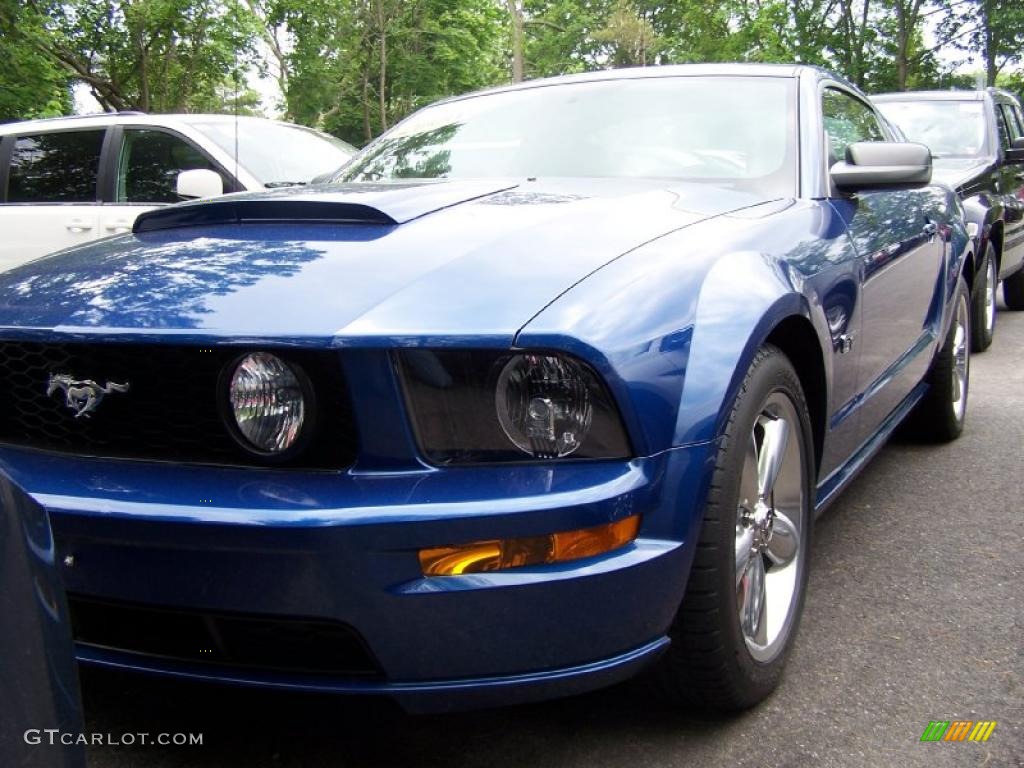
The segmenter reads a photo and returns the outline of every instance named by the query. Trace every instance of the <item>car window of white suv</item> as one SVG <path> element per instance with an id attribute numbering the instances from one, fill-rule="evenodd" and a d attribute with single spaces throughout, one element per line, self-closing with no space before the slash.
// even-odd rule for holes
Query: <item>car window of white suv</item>
<path id="1" fill-rule="evenodd" d="M 124 135 L 118 165 L 116 201 L 120 203 L 174 203 L 183 200 L 175 193 L 178 174 L 185 170 L 206 169 L 220 172 L 214 163 L 195 147 L 183 139 L 163 131 L 138 129 L 126 129 Z M 225 190 L 231 188 L 230 180 L 222 175 Z"/>
<path id="2" fill-rule="evenodd" d="M 16 139 L 10 162 L 7 203 L 97 203 L 97 182 L 100 154 L 104 137 L 104 129 L 84 131 L 67 131 L 21 136 Z"/>

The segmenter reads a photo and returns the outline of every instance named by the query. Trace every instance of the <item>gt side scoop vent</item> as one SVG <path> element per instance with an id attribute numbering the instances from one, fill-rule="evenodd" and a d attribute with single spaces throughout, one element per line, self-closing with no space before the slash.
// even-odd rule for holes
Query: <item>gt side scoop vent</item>
<path id="1" fill-rule="evenodd" d="M 197 226 L 252 223 L 322 223 L 344 225 L 356 224 L 386 226 L 397 225 L 396 220 L 374 207 L 358 203 L 310 200 L 247 199 L 243 200 L 217 200 L 158 209 L 141 214 L 136 220 L 133 229 L 135 234 L 155 231 Z"/>

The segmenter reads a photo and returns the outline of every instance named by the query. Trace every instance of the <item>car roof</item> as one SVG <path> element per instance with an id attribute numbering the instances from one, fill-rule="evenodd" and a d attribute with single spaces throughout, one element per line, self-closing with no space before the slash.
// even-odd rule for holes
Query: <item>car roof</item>
<path id="1" fill-rule="evenodd" d="M 818 78 L 835 80 L 856 89 L 842 77 L 820 67 L 796 64 L 750 63 L 715 63 L 711 64 L 687 64 L 609 69 L 530 80 L 453 96 L 436 103 L 447 103 L 489 94 L 526 90 L 543 87 L 600 81 L 661 78 L 688 76 L 736 76 L 796 78 L 803 73 L 809 73 Z"/>
<path id="2" fill-rule="evenodd" d="M 875 102 L 901 101 L 983 101 L 987 91 L 971 90 L 945 90 L 943 91 L 911 91 L 874 94 L 869 97 Z"/>
<path id="3" fill-rule="evenodd" d="M 131 125 L 149 125 L 170 127 L 202 123 L 242 121 L 281 122 L 253 116 L 239 116 L 220 114 L 150 114 L 139 112 L 123 111 L 30 120 L 0 124 L 0 135 L 19 134 L 31 131 L 46 130 L 60 130 L 78 128 L 103 127 L 122 124 Z"/>

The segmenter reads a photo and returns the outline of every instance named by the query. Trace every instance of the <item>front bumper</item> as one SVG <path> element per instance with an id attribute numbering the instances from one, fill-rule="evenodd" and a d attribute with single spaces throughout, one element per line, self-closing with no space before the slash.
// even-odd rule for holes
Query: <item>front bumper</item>
<path id="1" fill-rule="evenodd" d="M 7 448 L 0 449 L 0 466 L 50 511 L 67 590 L 75 595 L 141 605 L 342 622 L 357 631 L 380 668 L 379 677 L 363 679 L 208 664 L 79 645 L 81 662 L 167 675 L 277 688 L 391 695 L 411 711 L 434 711 L 510 703 L 577 693 L 624 680 L 667 647 L 666 633 L 685 589 L 708 475 L 709 446 L 701 444 L 627 462 L 600 462 L 544 466 L 477 467 L 397 473 L 317 473 L 207 468 L 88 459 Z M 604 555 L 564 564 L 460 576 L 423 578 L 416 554 L 420 548 L 589 527 L 641 513 L 640 537 L 632 544 Z"/>

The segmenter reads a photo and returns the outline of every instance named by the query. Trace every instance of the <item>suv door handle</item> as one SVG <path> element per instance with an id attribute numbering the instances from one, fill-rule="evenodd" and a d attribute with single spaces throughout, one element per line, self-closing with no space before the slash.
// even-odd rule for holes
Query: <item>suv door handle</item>
<path id="1" fill-rule="evenodd" d="M 923 234 L 927 236 L 930 239 L 934 238 L 938 231 L 938 225 L 934 222 L 928 221 L 924 226 L 923 230 Z"/>
<path id="2" fill-rule="evenodd" d="M 68 220 L 66 224 L 66 229 L 71 232 L 76 233 L 80 233 L 92 230 L 94 225 L 89 221 L 85 219 L 73 218 L 75 219 Z"/>
<path id="3" fill-rule="evenodd" d="M 105 227 L 106 231 L 113 233 L 125 233 L 131 231 L 133 224 L 132 222 L 126 219 L 116 219 L 106 223 Z"/>

